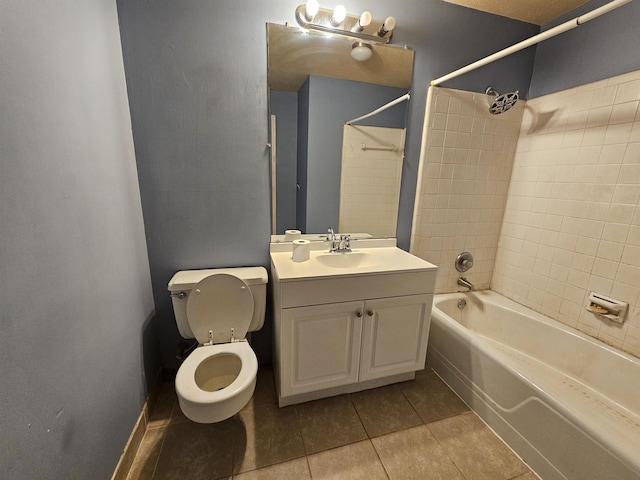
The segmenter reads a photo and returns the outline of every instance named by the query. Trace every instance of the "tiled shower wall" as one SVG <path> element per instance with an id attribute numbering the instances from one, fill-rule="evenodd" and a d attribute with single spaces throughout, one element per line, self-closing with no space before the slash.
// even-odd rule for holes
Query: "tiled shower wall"
<path id="1" fill-rule="evenodd" d="M 493 289 L 531 308 L 640 357 L 640 144 L 640 72 L 634 72 L 591 84 L 533 99 L 526 103 L 497 254 L 492 284 Z M 588 296 L 592 290 L 630 303 L 630 311 L 624 325 L 602 320 L 585 310 Z"/>
<path id="2" fill-rule="evenodd" d="M 518 103 L 511 111 L 494 117 L 486 113 L 488 96 L 439 88 L 432 89 L 425 127 L 424 157 L 414 216 L 411 252 L 440 266 L 436 288 L 438 293 L 462 290 L 455 284 L 459 275 L 452 266 L 456 255 L 465 249 L 472 252 L 477 263 L 465 276 L 479 288 L 491 288 L 520 303 L 640 357 L 640 71 Z M 593 291 L 627 302 L 631 308 L 623 325 L 598 318 L 585 310 L 588 294 Z"/>
<path id="3" fill-rule="evenodd" d="M 366 232 L 377 238 L 395 236 L 397 223 L 403 153 L 401 149 L 395 150 L 395 146 L 404 145 L 405 129 L 373 126 L 357 126 L 344 124 L 342 150 L 339 223 L 338 228 L 340 232 Z M 388 149 L 394 147 L 394 152 Z"/>
<path id="4" fill-rule="evenodd" d="M 423 157 L 414 214 L 411 248 L 412 253 L 439 266 L 435 293 L 458 291 L 457 280 L 459 275 L 454 266 L 456 256 L 463 251 L 472 252 L 475 264 L 466 276 L 478 289 L 489 288 L 494 266 L 499 234 L 504 211 L 514 155 L 524 106 L 522 102 L 517 103 L 514 108 L 500 115 L 491 115 L 488 111 L 492 96 L 430 86 L 427 109 L 427 118 L 423 135 Z"/>

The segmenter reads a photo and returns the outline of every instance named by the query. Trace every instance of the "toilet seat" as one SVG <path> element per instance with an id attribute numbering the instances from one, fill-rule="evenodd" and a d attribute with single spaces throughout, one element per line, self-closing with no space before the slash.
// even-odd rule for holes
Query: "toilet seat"
<path id="1" fill-rule="evenodd" d="M 203 346 L 198 347 L 187 357 L 178 370 L 175 381 L 175 387 L 181 408 L 187 417 L 194 421 L 202 423 L 211 423 L 221 421 L 234 415 L 248 402 L 254 391 L 258 367 L 257 357 L 247 341 L 239 341 L 231 343 Z M 211 368 L 214 373 L 209 375 L 215 376 L 221 362 L 226 357 L 235 357 L 239 363 L 237 374 L 229 384 L 218 390 L 209 391 L 202 388 L 198 383 L 198 369 L 204 365 Z M 224 371 L 222 376 L 229 377 L 229 373 Z M 215 409 L 208 408 L 212 405 L 216 405 Z M 202 376 L 207 377 L 206 373 Z"/>
<path id="2" fill-rule="evenodd" d="M 234 338 L 241 339 L 245 337 L 252 319 L 254 306 L 253 294 L 247 284 L 241 279 L 233 275 L 218 273 L 204 278 L 194 286 L 187 300 L 186 310 L 188 323 L 195 337 L 199 343 L 204 344 L 211 342 L 218 344 L 229 342 Z"/>

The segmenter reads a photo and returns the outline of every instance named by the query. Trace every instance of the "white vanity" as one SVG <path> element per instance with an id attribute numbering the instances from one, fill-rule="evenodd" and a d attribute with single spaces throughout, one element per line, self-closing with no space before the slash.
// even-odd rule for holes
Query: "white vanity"
<path id="1" fill-rule="evenodd" d="M 274 369 L 279 405 L 283 406 L 338 394 L 358 391 L 414 378 L 416 371 L 424 368 L 437 267 L 396 247 L 395 239 L 363 239 L 352 243 L 353 251 L 349 253 L 327 253 L 327 242 L 312 242 L 309 261 L 293 263 L 290 243 L 271 244 L 271 260 L 274 318 Z"/>

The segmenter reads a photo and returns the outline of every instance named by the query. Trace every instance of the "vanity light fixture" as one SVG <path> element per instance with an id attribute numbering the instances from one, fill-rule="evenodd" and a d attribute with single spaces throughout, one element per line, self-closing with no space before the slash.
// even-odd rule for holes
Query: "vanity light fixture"
<path id="1" fill-rule="evenodd" d="M 319 7 L 318 0 L 308 0 L 306 4 L 300 5 L 296 8 L 295 14 L 298 24 L 305 29 L 320 32 L 327 34 L 345 36 L 376 44 L 385 44 L 390 42 L 396 22 L 394 17 L 388 17 L 383 21 L 373 19 L 371 13 L 367 11 L 358 16 L 348 14 L 343 5 L 338 5 L 332 10 Z"/>
<path id="2" fill-rule="evenodd" d="M 369 60 L 372 56 L 373 53 L 371 45 L 361 41 L 353 43 L 350 54 L 353 59 L 357 61 L 362 62 Z"/>

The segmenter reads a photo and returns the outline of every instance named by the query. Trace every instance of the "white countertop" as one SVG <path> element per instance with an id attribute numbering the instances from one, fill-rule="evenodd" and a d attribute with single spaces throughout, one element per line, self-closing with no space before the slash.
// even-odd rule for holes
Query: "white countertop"
<path id="1" fill-rule="evenodd" d="M 395 246 L 384 246 L 386 247 L 353 248 L 351 253 L 328 253 L 327 248 L 311 250 L 309 260 L 298 262 L 292 261 L 292 250 L 280 251 L 272 251 L 270 255 L 280 281 L 288 281 L 305 279 L 352 276 L 420 271 L 435 271 L 438 267 Z M 331 267 L 324 265 L 317 258 L 321 256 L 334 255 L 350 255 L 352 254 L 366 254 L 367 258 L 372 260 L 359 266 L 344 268 Z"/>

